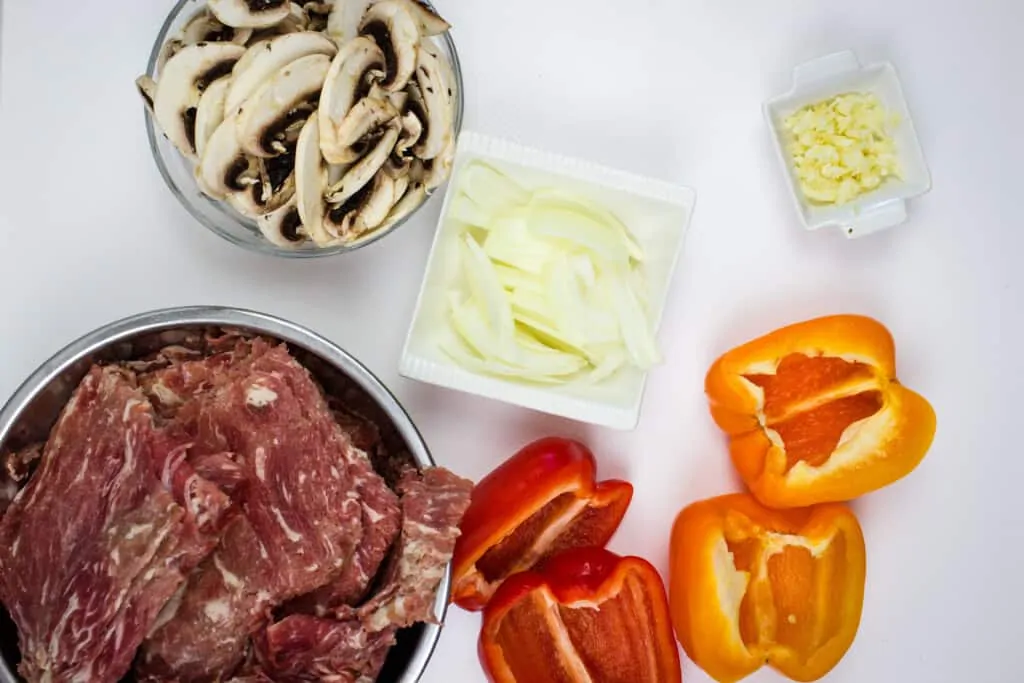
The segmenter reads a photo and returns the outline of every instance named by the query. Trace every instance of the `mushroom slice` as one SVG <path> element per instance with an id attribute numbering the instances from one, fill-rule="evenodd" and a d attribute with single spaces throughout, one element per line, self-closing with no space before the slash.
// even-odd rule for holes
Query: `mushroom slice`
<path id="1" fill-rule="evenodd" d="M 408 92 L 404 90 L 387 94 L 387 99 L 398 111 L 405 111 L 409 96 Z"/>
<path id="2" fill-rule="evenodd" d="M 423 131 L 423 124 L 418 115 L 412 111 L 408 111 L 402 115 L 401 121 L 402 127 L 399 139 L 396 144 L 396 154 L 401 158 L 411 157 L 411 150 L 421 138 Z"/>
<path id="3" fill-rule="evenodd" d="M 258 219 L 265 214 L 265 206 L 263 203 L 258 189 L 251 188 L 247 188 L 227 195 L 224 200 L 230 207 L 243 216 L 254 220 Z"/>
<path id="4" fill-rule="evenodd" d="M 215 199 L 223 199 L 233 193 L 249 189 L 255 184 L 259 184 L 259 169 L 254 160 L 248 158 L 239 144 L 236 132 L 236 116 L 232 115 L 228 117 L 216 128 L 206 144 L 203 155 L 196 170 L 197 183 L 206 194 Z"/>
<path id="5" fill-rule="evenodd" d="M 401 118 L 402 128 L 395 147 L 384 166 L 384 170 L 394 178 L 406 177 L 411 173 L 414 158 L 411 149 L 415 143 L 421 129 L 418 118 L 410 112 Z M 422 180 L 422 162 L 421 163 L 419 176 Z M 404 193 L 404 189 L 397 194 Z"/>
<path id="6" fill-rule="evenodd" d="M 306 2 L 302 7 L 310 21 L 307 30 L 321 32 L 325 32 L 327 29 L 329 16 L 333 9 L 334 5 L 330 2 Z M 345 4 L 343 0 L 337 1 Z"/>
<path id="7" fill-rule="evenodd" d="M 386 63 L 384 53 L 372 39 L 360 36 L 345 44 L 334 57 L 324 83 L 319 105 L 319 118 L 321 146 L 324 157 L 332 164 L 344 163 L 345 146 L 338 141 L 337 130 L 355 103 L 370 92 L 373 81 L 383 75 Z"/>
<path id="8" fill-rule="evenodd" d="M 220 22 L 227 26 L 239 28 L 263 28 L 275 25 L 283 20 L 288 16 L 291 9 L 290 4 L 287 0 L 208 0 L 208 8 Z"/>
<path id="9" fill-rule="evenodd" d="M 298 212 L 306 233 L 318 244 L 329 243 L 331 238 L 323 229 L 323 218 L 325 209 L 324 194 L 327 173 L 320 149 L 318 117 L 318 113 L 314 112 L 308 119 L 300 132 L 296 147 L 295 158 L 295 197 Z"/>
<path id="10" fill-rule="evenodd" d="M 347 170 L 345 174 L 339 182 L 329 188 L 327 201 L 336 204 L 345 202 L 367 185 L 388 159 L 392 152 L 397 141 L 400 131 L 400 122 L 394 118 L 391 122 L 368 137 L 367 144 L 372 146 L 369 152 L 361 159 Z"/>
<path id="11" fill-rule="evenodd" d="M 185 45 L 184 41 L 179 38 L 170 38 L 163 45 L 157 59 L 156 69 L 156 73 L 162 73 L 169 59 L 179 52 Z"/>
<path id="12" fill-rule="evenodd" d="M 231 192 L 224 198 L 229 205 L 244 216 L 255 219 L 275 211 L 294 199 L 295 195 L 295 183 L 291 156 L 287 162 L 272 168 L 264 167 L 264 160 L 251 157 L 246 161 L 257 169 L 258 177 L 254 179 L 248 174 L 252 171 L 247 171 L 235 181 L 242 189 Z M 283 158 L 279 157 L 271 161 L 276 161 Z"/>
<path id="13" fill-rule="evenodd" d="M 417 58 L 417 48 L 420 38 L 419 27 L 408 0 L 380 0 L 370 6 L 364 15 L 359 27 L 359 33 L 373 38 L 384 52 L 386 64 L 386 74 L 381 86 L 390 93 L 404 89 L 415 71 Z"/>
<path id="14" fill-rule="evenodd" d="M 330 64 L 330 58 L 322 54 L 312 54 L 294 61 L 280 69 L 253 92 L 237 109 L 237 135 L 243 150 L 252 155 L 267 158 L 280 154 L 280 148 L 273 143 L 283 136 L 284 131 L 308 110 L 309 105 L 318 98 Z"/>
<path id="15" fill-rule="evenodd" d="M 388 100 L 369 96 L 358 101 L 346 116 L 337 130 L 336 138 L 337 146 L 335 158 L 339 163 L 347 163 L 355 161 L 367 153 L 373 133 L 398 117 L 399 113 Z"/>
<path id="16" fill-rule="evenodd" d="M 262 234 L 268 241 L 277 246 L 290 249 L 301 247 L 308 237 L 299 212 L 295 196 L 281 207 L 257 219 L 257 224 Z"/>
<path id="17" fill-rule="evenodd" d="M 340 45 L 345 45 L 358 35 L 360 21 L 370 5 L 372 0 L 335 0 L 327 19 L 326 33 Z"/>
<path id="18" fill-rule="evenodd" d="M 385 230 L 408 217 L 414 210 L 420 206 L 427 196 L 427 190 L 423 182 L 414 180 L 398 201 L 395 204 L 389 212 L 387 217 L 380 227 L 381 230 Z"/>
<path id="19" fill-rule="evenodd" d="M 197 156 L 201 158 L 204 152 L 206 144 L 223 121 L 225 109 L 224 104 L 226 95 L 231 85 L 232 80 L 230 76 L 224 76 L 210 84 L 201 96 L 196 109 L 194 141 Z"/>
<path id="20" fill-rule="evenodd" d="M 137 78 L 135 82 L 138 91 L 147 109 L 151 115 L 154 113 L 154 101 L 157 84 L 149 75 L 144 75 Z"/>
<path id="21" fill-rule="evenodd" d="M 453 137 L 449 136 L 447 143 L 440 153 L 434 158 L 423 162 L 424 168 L 424 181 L 427 191 L 431 191 L 438 187 L 446 181 L 450 175 L 454 159 L 456 145 Z"/>
<path id="22" fill-rule="evenodd" d="M 291 146 L 282 154 L 270 159 L 260 159 L 261 169 L 262 193 L 261 200 L 265 209 L 264 213 L 275 210 L 283 205 L 294 197 L 296 188 L 295 161 L 295 147 Z"/>
<path id="23" fill-rule="evenodd" d="M 350 241 L 380 226 L 386 219 L 396 200 L 395 191 L 395 181 L 385 173 L 378 173 L 373 180 L 343 202 L 329 207 L 324 218 L 324 229 L 334 238 L 333 242 L 345 242 Z"/>
<path id="24" fill-rule="evenodd" d="M 240 105 L 263 83 L 285 66 L 303 57 L 315 54 L 321 54 L 333 57 L 337 50 L 332 40 L 319 33 L 305 31 L 281 35 L 259 43 L 249 48 L 235 66 L 232 84 L 225 102 L 226 111 L 233 110 Z"/>
<path id="25" fill-rule="evenodd" d="M 423 36 L 431 36 L 443 33 L 452 27 L 449 23 L 423 2 L 419 0 L 404 0 L 410 7 L 412 13 L 417 22 L 420 34 Z"/>
<path id="26" fill-rule="evenodd" d="M 188 21 L 179 34 L 182 42 L 186 45 L 195 44 L 201 42 L 232 42 L 243 46 L 251 36 L 252 32 L 251 28 L 238 28 L 226 25 L 217 19 L 206 7 L 196 12 Z"/>
<path id="27" fill-rule="evenodd" d="M 414 149 L 415 155 L 425 160 L 433 158 L 442 152 L 453 136 L 453 118 L 449 88 L 440 56 L 424 42 L 418 48 L 418 62 L 416 87 L 410 89 L 415 111 L 420 115 L 424 130 Z"/>
<path id="28" fill-rule="evenodd" d="M 244 52 L 244 47 L 230 43 L 201 43 L 185 47 L 169 59 L 159 79 L 154 97 L 154 117 L 168 139 L 188 158 L 195 158 L 194 138 L 196 109 L 202 94 L 209 84 L 230 72 L 234 65 Z"/>

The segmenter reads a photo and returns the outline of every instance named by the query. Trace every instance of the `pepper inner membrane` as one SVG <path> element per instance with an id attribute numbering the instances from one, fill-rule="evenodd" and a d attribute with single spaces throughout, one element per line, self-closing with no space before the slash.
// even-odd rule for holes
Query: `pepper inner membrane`
<path id="1" fill-rule="evenodd" d="M 574 608 L 563 605 L 552 607 L 539 590 L 529 594 L 507 612 L 497 630 L 497 644 L 502 650 L 506 663 L 515 675 L 515 680 L 533 683 L 572 683 L 577 680 L 571 673 L 570 661 L 582 664 L 593 681 L 657 681 L 661 674 L 656 649 L 649 646 L 654 635 L 637 625 L 648 621 L 655 609 L 641 578 L 631 574 L 623 579 L 621 591 L 600 601 L 599 609 L 588 606 Z"/>
<path id="2" fill-rule="evenodd" d="M 522 562 L 538 538 L 547 528 L 573 505 L 576 499 L 572 492 L 566 492 L 553 499 L 537 511 L 477 560 L 476 567 L 486 581 L 493 582 L 503 579 L 515 570 L 517 563 Z"/>
<path id="3" fill-rule="evenodd" d="M 527 595 L 505 613 L 495 635 L 495 643 L 502 651 L 504 660 L 516 681 L 530 681 L 536 683 L 574 683 L 575 679 L 564 663 L 563 655 L 552 635 L 553 626 L 552 621 L 553 614 L 541 594 L 535 591 Z"/>
<path id="4" fill-rule="evenodd" d="M 558 609 L 560 618 L 580 658 L 594 681 L 655 681 L 659 679 L 660 669 L 656 660 L 657 650 L 648 645 L 655 636 L 638 625 L 650 623 L 655 609 L 641 579 L 630 573 L 623 581 L 621 590 L 615 595 L 601 601 L 599 610 L 587 607 L 573 608 L 560 605 Z"/>
<path id="5" fill-rule="evenodd" d="M 796 353 L 785 356 L 780 362 L 775 374 L 748 374 L 745 378 L 762 388 L 764 395 L 763 411 L 766 419 L 766 425 L 776 431 L 784 444 L 787 459 L 786 472 L 801 461 L 816 467 L 826 462 L 837 446 L 844 431 L 852 424 L 876 414 L 882 407 L 885 399 L 879 390 L 869 390 L 835 398 L 805 410 L 793 412 L 795 406 L 814 397 L 873 376 L 874 372 L 869 365 L 826 356 L 811 357 Z"/>
<path id="6" fill-rule="evenodd" d="M 766 650 L 776 646 L 793 651 L 804 661 L 839 632 L 844 616 L 843 594 L 847 579 L 846 538 L 841 534 L 835 534 L 819 557 L 814 557 L 809 549 L 800 545 L 786 545 L 780 550 L 769 555 L 765 538 L 727 537 L 726 542 L 737 570 L 750 573 L 750 582 L 740 605 L 739 623 L 741 639 L 748 648 Z"/>

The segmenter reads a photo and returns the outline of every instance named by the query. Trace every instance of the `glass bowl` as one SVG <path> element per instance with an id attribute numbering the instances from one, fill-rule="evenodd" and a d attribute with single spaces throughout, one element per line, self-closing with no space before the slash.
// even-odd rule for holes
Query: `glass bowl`
<path id="1" fill-rule="evenodd" d="M 227 241 L 255 252 L 289 258 L 311 258 L 328 256 L 355 250 L 381 239 L 406 223 L 426 204 L 437 189 L 428 194 L 416 209 L 387 229 L 372 232 L 348 244 L 325 247 L 318 247 L 308 243 L 298 247 L 285 248 L 273 244 L 264 238 L 255 222 L 231 209 L 225 202 L 212 199 L 199 190 L 193 175 L 193 167 L 155 126 L 152 117 L 146 111 L 145 124 L 149 145 L 161 176 L 173 194 L 196 221 Z M 145 74 L 157 81 L 159 77 L 157 66 L 164 43 L 170 38 L 177 35 L 193 15 L 205 6 L 205 0 L 178 0 L 164 22 L 153 46 Z M 462 72 L 455 44 L 449 31 L 431 38 L 449 63 L 455 80 L 453 90 L 453 135 L 457 138 L 462 127 L 464 105 Z M 420 0 L 432 8 L 429 2 Z"/>

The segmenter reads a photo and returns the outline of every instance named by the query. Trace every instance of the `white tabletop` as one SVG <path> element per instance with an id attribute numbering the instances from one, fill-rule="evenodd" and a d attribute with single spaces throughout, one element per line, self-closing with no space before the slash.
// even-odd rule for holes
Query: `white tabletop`
<path id="1" fill-rule="evenodd" d="M 543 434 L 566 434 L 584 439 L 599 456 L 601 475 L 630 478 L 638 494 L 611 548 L 644 556 L 666 573 L 668 536 L 674 514 L 690 501 L 738 489 L 722 436 L 709 419 L 701 382 L 711 360 L 726 348 L 788 322 L 833 312 L 863 312 L 884 321 L 896 336 L 900 380 L 930 398 L 939 416 L 937 441 L 913 476 L 855 503 L 868 542 L 869 568 L 863 619 L 855 644 L 828 680 L 992 683 L 1015 680 L 1024 611 L 1024 515 L 1020 497 L 1024 457 L 1010 427 L 1019 427 L 1024 269 L 1010 262 L 1024 247 L 1020 225 L 1010 223 L 1024 181 L 1021 125 L 1024 5 L 1016 0 L 946 1 L 872 0 L 850 3 L 806 1 L 539 0 L 441 2 L 463 59 L 467 101 L 465 127 L 696 188 L 698 205 L 660 336 L 667 361 L 652 374 L 640 426 L 631 434 L 600 430 L 398 378 L 396 367 L 441 201 L 437 199 L 398 233 L 353 255 L 309 262 L 275 260 L 235 248 L 195 224 L 162 184 L 148 150 L 133 79 L 144 69 L 153 38 L 171 2 L 99 2 L 8 0 L 3 8 L 0 141 L 0 395 L 7 396 L 36 366 L 69 340 L 116 318 L 159 307 L 203 303 L 241 306 L 280 315 L 324 333 L 366 363 L 403 400 L 441 464 L 478 478 L 524 443 Z M 912 203 L 907 225 L 857 241 L 834 234 L 802 232 L 779 173 L 760 110 L 762 101 L 789 88 L 790 68 L 801 61 L 850 47 L 866 62 L 889 59 L 899 71 L 933 177 L 933 192 Z M 479 618 L 454 608 L 424 683 L 483 682 L 475 654 Z M 692 683 L 711 680 L 685 659 L 683 676 Z M 766 669 L 748 679 L 754 683 L 783 680 Z"/>

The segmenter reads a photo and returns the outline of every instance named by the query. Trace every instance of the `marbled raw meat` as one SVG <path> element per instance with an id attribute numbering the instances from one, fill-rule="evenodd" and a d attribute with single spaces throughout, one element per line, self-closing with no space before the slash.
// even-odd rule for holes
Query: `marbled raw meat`
<path id="1" fill-rule="evenodd" d="M 285 601 L 320 587 L 336 576 L 350 560 L 361 535 L 361 511 L 354 484 L 346 466 L 351 445 L 335 421 L 321 393 L 306 370 L 289 355 L 284 345 L 272 346 L 257 338 L 245 358 L 228 366 L 222 374 L 202 379 L 206 389 L 179 407 L 176 417 L 196 440 L 191 456 L 199 461 L 206 455 L 229 454 L 245 476 L 232 495 L 242 512 L 225 531 L 221 544 L 192 575 L 175 614 L 146 641 L 138 669 L 145 680 L 199 681 L 229 675 L 244 657 L 249 638 L 268 618 L 270 610 Z"/>
<path id="2" fill-rule="evenodd" d="M 374 471 L 365 452 L 354 448 L 348 451 L 347 467 L 357 491 L 360 505 L 363 533 L 351 562 L 347 564 L 340 575 L 324 586 L 291 602 L 286 608 L 286 612 L 305 612 L 327 617 L 337 607 L 357 604 L 364 597 L 400 530 L 402 517 L 397 495 L 388 488 L 382 477 Z"/>
<path id="3" fill-rule="evenodd" d="M 132 373 L 112 367 L 93 367 L 76 389 L 51 433 L 36 473 L 10 506 L 0 525 L 0 597 L 18 628 L 22 675 L 31 683 L 113 683 L 128 671 L 137 647 L 192 568 L 214 547 L 229 500 L 214 486 L 198 477 L 184 459 L 186 445 L 173 439 L 154 425 L 153 408 L 136 386 Z"/>
<path id="4" fill-rule="evenodd" d="M 402 516 L 401 533 L 385 573 L 385 579 L 378 593 L 360 607 L 335 608 L 335 616 L 327 618 L 304 614 L 290 615 L 263 630 L 255 640 L 256 654 L 268 674 L 281 683 L 305 681 L 374 681 L 398 630 L 418 622 L 435 622 L 433 610 L 437 590 L 453 552 L 459 523 L 469 503 L 472 483 L 436 466 L 422 471 L 408 470 L 400 481 Z"/>

